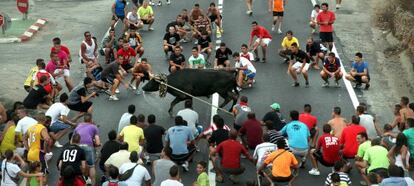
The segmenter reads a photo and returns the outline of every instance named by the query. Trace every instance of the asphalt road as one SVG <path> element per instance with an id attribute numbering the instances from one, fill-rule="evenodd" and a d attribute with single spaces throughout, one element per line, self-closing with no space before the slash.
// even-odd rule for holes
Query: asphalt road
<path id="1" fill-rule="evenodd" d="M 268 50 L 267 63 L 256 63 L 257 73 L 256 83 L 253 88 L 243 90 L 240 94 L 248 96 L 251 106 L 259 119 L 270 109 L 269 105 L 274 102 L 279 102 L 283 113 L 286 117 L 289 111 L 294 109 L 301 110 L 304 104 L 308 103 L 313 106 L 313 114 L 318 117 L 320 127 L 330 118 L 331 110 L 334 106 L 340 106 L 343 110 L 343 115 L 348 118 L 353 114 L 353 107 L 345 87 L 341 88 L 321 88 L 322 81 L 319 76 L 319 71 L 310 70 L 310 88 L 300 87 L 291 87 L 292 80 L 286 72 L 287 66 L 277 54 L 283 35 L 272 33 L 273 39 Z M 94 104 L 94 120 L 100 127 L 100 138 L 104 143 L 107 139 L 107 134 L 112 128 L 116 130 L 120 116 L 127 111 L 128 104 L 135 104 L 137 108 L 137 113 L 146 115 L 153 114 L 157 115 L 157 123 L 167 128 L 173 125 L 173 120 L 169 116 L 167 110 L 173 98 L 169 95 L 165 98 L 159 98 L 157 93 L 136 96 L 133 92 L 120 87 L 119 101 L 109 101 L 107 96 L 103 95 L 93 100 Z M 247 43 L 250 32 L 250 23 L 255 20 L 270 30 L 272 17 L 267 11 L 267 1 L 254 1 L 254 13 L 251 18 L 245 14 L 245 5 L 243 0 L 224 1 L 223 17 L 225 33 L 221 39 L 234 51 L 238 51 L 242 43 Z M 145 51 L 144 57 L 148 58 L 156 73 L 168 73 L 167 63 L 162 52 L 162 38 L 164 34 L 166 24 L 174 20 L 176 15 L 184 8 L 191 10 L 194 2 L 172 0 L 172 4 L 159 7 L 153 7 L 156 17 L 154 25 L 155 31 L 142 31 Z M 310 0 L 302 0 L 298 1 L 288 1 L 282 31 L 292 30 L 300 42 L 303 47 L 308 36 L 309 38 L 310 30 L 307 26 L 308 20 L 312 6 Z M 299 178 L 295 180 L 294 185 L 315 184 L 321 185 L 331 169 L 327 168 L 321 168 L 321 176 L 311 176 L 306 172 L 311 168 L 309 160 L 305 169 L 301 169 Z M 207 105 L 195 101 L 194 109 L 199 113 L 201 123 L 205 126 L 209 125 L 211 108 Z M 247 170 L 240 178 L 241 183 L 255 179 L 255 166 L 243 159 L 243 163 Z M 191 185 L 196 178 L 195 164 L 191 163 L 190 171 L 182 174 L 184 185 Z M 49 177 L 49 185 L 55 185 L 58 177 L 55 164 L 59 150 L 54 149 L 55 155 L 50 168 L 52 173 Z M 199 145 L 201 151 L 195 156 L 194 161 L 207 160 L 207 147 L 205 142 L 201 141 Z M 186 43 L 184 47 L 184 54 L 187 59 L 190 55 L 191 43 Z M 354 170 L 351 176 L 353 183 L 359 183 L 360 177 Z M 202 9 L 206 10 L 210 1 L 198 1 Z M 221 113 L 226 119 L 226 123 L 230 124 L 234 121 L 227 114 Z M 183 108 L 183 103 L 179 103 L 174 109 L 174 113 Z M 105 29 L 100 33 L 95 33 L 99 41 L 105 33 Z M 304 85 L 304 80 L 300 76 L 300 83 Z M 226 178 L 226 183 L 220 185 L 231 185 Z M 109 23 L 95 23 L 102 26 Z M 111 15 L 108 10 L 108 20 Z M 118 24 L 117 34 L 120 28 Z M 211 102 L 211 99 L 204 99 Z"/>

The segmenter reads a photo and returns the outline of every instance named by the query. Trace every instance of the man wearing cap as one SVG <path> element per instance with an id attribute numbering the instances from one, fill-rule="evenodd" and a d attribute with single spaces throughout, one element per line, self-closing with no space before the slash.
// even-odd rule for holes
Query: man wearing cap
<path id="1" fill-rule="evenodd" d="M 262 120 L 262 124 L 263 124 L 267 121 L 271 121 L 272 122 L 274 126 L 273 128 L 278 131 L 279 131 L 284 127 L 286 123 L 285 120 L 280 112 L 280 105 L 277 103 L 273 103 L 271 106 L 270 104 L 271 110 L 265 114 Z"/>

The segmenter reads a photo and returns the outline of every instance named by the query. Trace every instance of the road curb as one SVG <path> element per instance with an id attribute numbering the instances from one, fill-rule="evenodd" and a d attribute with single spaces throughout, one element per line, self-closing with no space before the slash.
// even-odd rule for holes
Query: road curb
<path id="1" fill-rule="evenodd" d="M 46 19 L 40 18 L 42 19 L 39 19 L 26 30 L 20 37 L 20 42 L 24 42 L 28 41 L 43 27 L 44 27 L 47 22 L 47 19 Z"/>

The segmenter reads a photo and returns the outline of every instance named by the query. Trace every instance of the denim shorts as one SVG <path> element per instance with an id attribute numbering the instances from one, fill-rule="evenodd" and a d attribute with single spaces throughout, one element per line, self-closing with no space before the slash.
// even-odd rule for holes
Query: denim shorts
<path id="1" fill-rule="evenodd" d="M 50 128 L 50 132 L 52 132 L 56 133 L 60 131 L 71 127 L 70 125 L 62 122 L 63 121 L 58 120 L 57 121 L 51 124 Z"/>
<path id="2" fill-rule="evenodd" d="M 83 144 L 79 146 L 84 150 L 86 158 L 87 165 L 91 167 L 95 165 L 95 159 L 96 161 L 95 152 L 95 148 L 87 145 L 86 145 Z"/>

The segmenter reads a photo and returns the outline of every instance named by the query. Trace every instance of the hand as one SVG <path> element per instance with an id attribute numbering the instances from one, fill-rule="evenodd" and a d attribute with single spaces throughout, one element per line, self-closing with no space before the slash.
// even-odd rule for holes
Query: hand
<path id="1" fill-rule="evenodd" d="M 129 84 L 128 83 L 124 83 L 124 87 L 127 88 L 129 88 Z"/>
<path id="2" fill-rule="evenodd" d="M 268 12 L 272 12 L 272 11 L 269 7 Z"/>
<path id="3" fill-rule="evenodd" d="M 98 94 L 96 92 L 92 92 L 91 95 L 93 97 L 94 97 Z"/>

